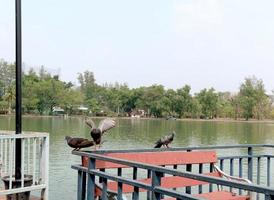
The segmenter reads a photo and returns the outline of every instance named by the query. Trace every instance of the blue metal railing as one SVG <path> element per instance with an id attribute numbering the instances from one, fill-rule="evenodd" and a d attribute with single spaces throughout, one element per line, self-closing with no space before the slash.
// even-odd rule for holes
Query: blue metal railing
<path id="1" fill-rule="evenodd" d="M 86 199 L 86 195 L 88 200 L 94 199 L 96 183 L 95 182 L 95 178 L 99 176 L 102 187 L 102 194 L 101 198 L 104 200 L 108 199 L 109 191 L 107 187 L 108 180 L 118 182 L 118 189 L 116 193 L 118 199 L 122 199 L 122 188 L 124 184 L 130 185 L 135 188 L 131 199 L 142 199 L 139 194 L 141 189 L 147 190 L 147 199 L 161 199 L 162 195 L 173 197 L 177 199 L 201 199 L 190 194 L 193 194 L 192 187 L 186 187 L 185 192 L 168 189 L 161 187 L 161 178 L 165 175 L 171 175 L 193 179 L 210 183 L 208 190 L 211 192 L 214 190 L 214 186 L 219 185 L 224 187 L 228 187 L 231 192 L 233 188 L 238 189 L 238 194 L 242 194 L 246 191 L 257 193 L 257 200 L 263 195 L 265 199 L 274 199 L 274 188 L 271 188 L 271 160 L 274 156 L 272 155 L 256 153 L 258 150 L 267 149 L 267 153 L 274 150 L 274 145 L 233 145 L 229 146 L 217 146 L 195 147 L 164 149 L 150 149 L 128 150 L 105 150 L 94 152 L 88 152 L 74 151 L 73 154 L 80 156 L 85 156 L 89 158 L 88 168 L 80 165 L 73 165 L 72 168 L 78 170 L 78 200 Z M 193 166 L 195 165 L 187 165 L 185 171 L 177 168 L 180 166 L 173 166 L 173 169 L 169 168 L 131 161 L 104 156 L 105 153 L 115 153 L 144 152 L 167 151 L 180 151 L 213 150 L 211 149 L 219 150 L 238 149 L 242 149 L 241 152 L 247 152 L 243 155 L 224 156 L 220 155 L 218 159 L 220 168 L 229 174 L 247 178 L 257 184 L 250 184 L 204 175 L 205 170 L 213 171 L 213 165 L 205 166 L 203 164 L 199 164 L 198 169 Z M 117 168 L 117 176 L 105 170 L 100 171 L 95 169 L 95 164 L 96 160 L 100 160 L 125 165 L 133 169 L 133 178 L 128 178 L 131 176 L 122 176 L 122 168 Z M 148 185 L 137 180 L 137 174 L 141 169 L 147 171 L 147 177 L 152 179 L 152 183 Z M 204 193 L 203 186 L 199 185 L 196 193 Z M 264 172 L 266 178 L 262 179 L 261 177 Z M 229 165 L 225 165 L 228 161 Z M 239 170 L 235 170 L 237 166 Z"/>

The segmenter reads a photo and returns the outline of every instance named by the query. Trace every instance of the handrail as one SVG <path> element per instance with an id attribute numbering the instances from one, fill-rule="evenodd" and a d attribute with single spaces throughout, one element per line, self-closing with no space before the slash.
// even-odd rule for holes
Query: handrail
<path id="1" fill-rule="evenodd" d="M 85 167 L 83 167 L 79 165 L 72 165 L 72 169 L 79 170 L 83 171 L 84 172 L 99 176 L 103 178 L 104 178 L 117 182 L 122 182 L 126 184 L 129 184 L 133 186 L 148 190 L 151 190 L 151 185 L 147 184 L 134 180 L 128 179 L 123 177 L 117 176 L 96 170 L 92 170 Z"/>
<path id="2" fill-rule="evenodd" d="M 148 164 L 132 161 L 122 159 L 114 158 L 94 153 L 91 153 L 76 151 L 71 152 L 75 155 L 81 156 L 85 156 L 91 159 L 96 159 L 115 163 L 129 166 L 134 167 L 150 170 L 166 174 L 174 175 L 176 176 L 188 178 L 197 180 L 209 182 L 209 183 L 221 185 L 251 191 L 272 195 L 274 195 L 274 189 L 269 187 L 260 186 L 255 184 L 252 184 L 240 183 L 236 181 L 230 181 L 215 177 L 213 177 L 201 174 L 196 174 L 189 172 L 183 172 L 176 170 Z M 73 166 L 74 169 L 77 169 L 77 166 Z M 93 171 L 88 171 L 88 173 L 93 173 Z M 82 170 L 79 167 L 78 170 Z"/>
<path id="3" fill-rule="evenodd" d="M 97 150 L 96 152 L 97 154 L 114 153 L 121 153 L 140 152 L 151 152 L 168 151 L 176 151 L 195 150 L 203 150 L 222 149 L 229 149 L 242 148 L 255 147 L 273 148 L 274 150 L 274 145 L 266 144 L 241 144 L 237 145 L 215 145 L 195 147 L 174 147 L 166 149 L 164 148 L 159 149 L 155 148 L 139 149 L 133 149 L 121 150 L 117 149 L 107 150 Z M 92 151 L 83 151 L 85 152 L 92 153 Z"/>
<path id="4" fill-rule="evenodd" d="M 48 177 L 49 169 L 49 134 L 42 132 L 24 132 L 21 134 L 17 134 L 13 131 L 0 130 L 0 175 L 6 177 L 5 182 L 5 189 L 0 190 L 0 195 L 11 195 L 11 194 L 27 192 L 37 190 L 41 190 L 41 195 L 44 200 L 48 200 L 49 175 Z M 13 183 L 14 170 L 15 166 L 14 167 L 15 151 L 14 153 L 15 145 L 15 140 L 20 138 L 22 142 L 21 150 L 22 154 L 21 169 L 21 177 L 28 177 L 28 179 L 20 179 L 21 184 L 17 186 L 19 188 L 14 188 Z"/>
<path id="5" fill-rule="evenodd" d="M 15 132 L 13 131 L 0 130 L 0 135 L 2 139 L 7 139 L 11 138 L 11 136 L 16 139 L 19 138 L 25 138 L 42 137 L 48 137 L 48 133 L 44 132 L 27 132 L 23 131 L 22 134 L 15 134 Z"/>
<path id="6" fill-rule="evenodd" d="M 257 155 L 251 155 L 235 156 L 222 156 L 218 157 L 218 160 L 233 159 L 248 158 L 264 158 L 262 157 L 267 158 L 274 158 L 274 157 L 273 155 L 263 154 L 259 154 Z"/>
<path id="7" fill-rule="evenodd" d="M 163 189 L 165 188 L 154 186 L 156 187 L 152 187 L 151 185 L 143 183 L 137 180 L 134 180 L 118 176 L 113 175 L 105 172 L 101 172 L 97 170 L 87 169 L 86 167 L 82 167 L 78 165 L 73 165 L 72 168 L 73 169 L 82 171 L 87 173 L 92 174 L 96 176 L 117 182 L 130 185 L 134 187 L 140 188 L 151 191 L 153 190 L 156 192 L 171 196 L 172 197 L 181 199 L 183 197 L 188 200 L 201 200 L 201 198 L 198 198 L 190 195 L 177 192 L 173 190 Z"/>

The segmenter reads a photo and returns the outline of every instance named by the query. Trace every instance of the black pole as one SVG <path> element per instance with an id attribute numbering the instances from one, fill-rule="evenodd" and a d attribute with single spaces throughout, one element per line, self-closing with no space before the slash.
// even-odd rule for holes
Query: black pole
<path id="1" fill-rule="evenodd" d="M 22 100 L 21 91 L 21 83 L 22 63 L 22 47 L 21 26 L 21 0 L 15 0 L 16 18 L 16 28 L 15 26 L 16 32 L 16 134 L 21 134 L 22 130 L 22 119 L 21 104 Z M 21 179 L 21 139 L 16 139 L 15 152 L 15 178 L 17 179 Z"/>

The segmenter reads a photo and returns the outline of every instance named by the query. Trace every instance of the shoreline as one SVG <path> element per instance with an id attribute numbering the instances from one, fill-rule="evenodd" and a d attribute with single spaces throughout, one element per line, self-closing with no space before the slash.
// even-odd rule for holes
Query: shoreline
<path id="1" fill-rule="evenodd" d="M 262 119 L 264 120 L 251 119 L 247 121 L 244 119 L 236 119 L 238 120 L 227 118 L 221 118 L 207 119 L 203 119 L 183 118 L 176 118 L 176 120 L 168 120 L 165 118 L 156 118 L 144 117 L 140 118 L 126 117 L 110 117 L 106 116 L 106 117 L 97 116 L 93 116 L 75 115 L 71 115 L 67 117 L 70 118 L 99 118 L 97 119 L 106 118 L 126 119 L 139 120 L 155 120 L 174 121 L 180 121 L 199 122 L 232 122 L 251 123 L 273 123 L 274 125 L 274 120 L 272 119 Z M 64 116 L 60 116 L 42 115 L 36 115 L 28 114 L 26 115 L 22 115 L 22 117 L 29 118 L 35 117 L 40 118 L 64 118 Z M 5 114 L 0 114 L 0 117 L 15 117 L 15 114 L 9 114 L 11 115 Z"/>

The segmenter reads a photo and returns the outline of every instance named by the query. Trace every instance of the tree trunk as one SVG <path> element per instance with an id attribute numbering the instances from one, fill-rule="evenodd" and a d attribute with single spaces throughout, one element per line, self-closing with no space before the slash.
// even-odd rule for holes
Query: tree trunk
<path id="1" fill-rule="evenodd" d="M 11 101 L 9 101 L 8 106 L 8 114 L 11 114 Z"/>

